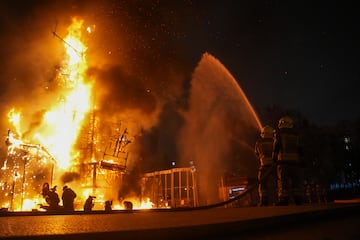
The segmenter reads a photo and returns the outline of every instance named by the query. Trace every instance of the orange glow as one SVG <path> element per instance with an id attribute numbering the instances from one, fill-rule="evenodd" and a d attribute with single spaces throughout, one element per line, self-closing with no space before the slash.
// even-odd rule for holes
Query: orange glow
<path id="1" fill-rule="evenodd" d="M 8 155 L 2 170 L 6 171 L 7 183 L 0 186 L 5 189 L 4 193 L 9 200 L 1 205 L 13 211 L 30 211 L 35 210 L 42 211 L 41 206 L 49 206 L 41 193 L 44 182 L 48 183 L 52 187 L 58 185 L 57 193 L 61 199 L 61 186 L 68 183 L 76 191 L 75 210 L 82 210 L 84 201 L 91 195 L 96 195 L 94 210 L 103 210 L 106 199 L 112 199 L 114 194 L 107 188 L 97 187 L 102 184 L 87 183 L 94 173 L 99 176 L 97 183 L 109 179 L 113 180 L 119 176 L 109 170 L 92 172 L 97 167 L 98 160 L 89 159 L 85 157 L 80 159 L 82 149 L 75 149 L 81 144 L 79 136 L 83 128 L 91 109 L 93 85 L 85 78 L 88 67 L 86 56 L 87 48 L 83 40 L 82 32 L 93 33 L 95 29 L 95 25 L 87 28 L 83 26 L 83 20 L 74 18 L 71 25 L 67 28 L 67 35 L 63 38 L 56 34 L 64 48 L 64 55 L 58 73 L 54 79 L 59 83 L 53 98 L 47 101 L 46 111 L 38 115 L 34 114 L 31 108 L 23 111 L 13 108 L 8 112 L 8 122 L 12 125 L 7 137 L 8 149 Z M 133 209 L 147 209 L 152 207 L 151 199 L 141 202 L 135 198 L 126 200 L 133 202 Z M 73 181 L 64 181 L 61 177 L 67 173 L 75 172 L 82 176 L 81 183 Z M 90 170 L 78 170 L 78 166 L 82 164 L 95 167 Z M 113 209 L 125 209 L 122 205 L 114 199 Z M 35 128 L 31 123 L 36 122 Z M 35 121 L 31 117 L 36 115 Z M 122 138 L 121 142 L 127 140 Z M 95 142 L 96 138 L 91 140 Z M 110 177 L 105 176 L 108 173 Z"/>
<path id="2" fill-rule="evenodd" d="M 10 123 L 14 126 L 17 134 L 21 133 L 20 125 L 21 119 L 21 112 L 17 112 L 13 107 L 8 113 L 8 119 Z"/>
<path id="3" fill-rule="evenodd" d="M 68 27 L 68 34 L 64 40 L 64 45 L 66 52 L 66 57 L 62 64 L 63 69 L 58 77 L 66 83 L 61 96 L 61 101 L 56 101 L 49 110 L 45 113 L 40 131 L 34 134 L 38 141 L 47 148 L 57 161 L 58 167 L 65 169 L 70 166 L 72 157 L 76 156 L 73 147 L 76 141 L 82 121 L 90 108 L 91 90 L 92 86 L 84 83 L 84 76 L 87 68 L 87 64 L 85 56 L 86 48 L 84 44 L 81 40 L 81 33 L 83 20 L 73 19 L 73 23 Z M 8 114 L 9 121 L 15 128 L 17 133 L 21 138 L 21 112 L 17 112 L 12 108 Z"/>
<path id="4" fill-rule="evenodd" d="M 8 112 L 8 122 L 13 126 L 7 137 L 8 149 L 8 159 L 15 167 L 8 173 L 13 182 L 14 187 L 22 191 L 9 191 L 9 195 L 12 199 L 11 204 L 8 204 L 11 210 L 19 210 L 26 211 L 38 208 L 41 203 L 42 196 L 33 193 L 29 195 L 25 190 L 28 182 L 35 176 L 29 176 L 30 172 L 36 171 L 36 166 L 30 164 L 37 161 L 37 165 L 41 164 L 56 163 L 56 168 L 64 170 L 77 162 L 72 162 L 77 156 L 77 152 L 75 146 L 84 119 L 90 108 L 92 85 L 85 83 L 85 73 L 88 67 L 85 54 L 87 49 L 82 39 L 83 21 L 78 19 L 74 18 L 71 25 L 68 27 L 66 37 L 62 40 L 65 52 L 64 58 L 61 64 L 61 70 L 56 78 L 62 83 L 62 88 L 59 92 L 59 96 L 54 99 L 43 115 L 36 129 L 34 128 L 37 132 L 32 134 L 32 139 L 24 139 L 23 133 L 27 130 L 23 129 L 31 120 L 25 118 L 21 111 L 13 108 Z M 50 169 L 49 171 L 37 174 L 50 174 Z M 36 141 L 36 144 L 28 144 L 32 141 Z M 36 160 L 32 160 L 32 156 L 37 156 Z M 4 165 L 6 170 L 6 161 Z"/>
<path id="5" fill-rule="evenodd" d="M 64 91 L 62 101 L 54 105 L 53 108 L 46 113 L 44 118 L 46 131 L 37 135 L 42 144 L 46 146 L 56 159 L 59 167 L 64 169 L 70 166 L 70 159 L 75 156 L 73 152 L 73 147 L 78 135 L 81 125 L 86 113 L 90 110 L 91 86 L 84 83 L 84 75 L 87 68 L 87 64 L 85 56 L 86 48 L 84 44 L 81 40 L 81 32 L 83 24 L 83 20 L 73 19 L 73 23 L 68 27 L 68 34 L 64 40 L 64 45 L 67 55 L 63 63 L 64 69 L 64 73 L 58 77 L 64 78 L 66 85 Z"/>

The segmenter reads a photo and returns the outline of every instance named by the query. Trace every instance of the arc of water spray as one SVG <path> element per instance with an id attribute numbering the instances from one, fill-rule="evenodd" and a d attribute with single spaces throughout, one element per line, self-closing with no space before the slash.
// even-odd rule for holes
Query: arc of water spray
<path id="1" fill-rule="evenodd" d="M 235 79 L 231 73 L 230 73 L 228 69 L 224 67 L 223 69 L 230 78 L 233 79 L 233 82 L 238 84 L 234 84 L 238 90 L 239 90 L 241 95 L 245 101 L 246 105 L 250 110 L 254 117 L 257 125 L 259 129 L 262 129 L 263 126 L 256 112 L 252 106 L 246 95 L 242 89 L 239 84 Z M 219 60 L 214 57 L 212 58 L 214 58 L 218 61 Z"/>

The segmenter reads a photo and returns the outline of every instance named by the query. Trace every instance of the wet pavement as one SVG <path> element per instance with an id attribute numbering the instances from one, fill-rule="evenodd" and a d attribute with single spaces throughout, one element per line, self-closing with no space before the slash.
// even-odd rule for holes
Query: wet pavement
<path id="1" fill-rule="evenodd" d="M 88 214 L 81 212 L 69 215 L 59 213 L 52 215 L 42 213 L 35 216 L 31 213 L 25 214 L 0 214 L 0 239 L 7 239 L 190 239 L 303 239 L 360 239 L 360 203 L 354 202 L 342 202 L 318 205 L 253 207 L 229 208 L 216 208 L 210 209 L 174 211 L 166 210 L 146 210 L 120 211 L 109 213 L 99 211 Z"/>

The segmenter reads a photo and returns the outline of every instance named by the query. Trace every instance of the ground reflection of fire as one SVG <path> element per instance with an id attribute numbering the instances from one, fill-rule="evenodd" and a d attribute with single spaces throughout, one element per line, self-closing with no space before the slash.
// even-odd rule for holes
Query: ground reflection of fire
<path id="1" fill-rule="evenodd" d="M 127 129 L 120 131 L 112 141 L 107 151 L 111 151 L 111 154 L 106 154 L 106 149 L 102 160 L 93 160 L 94 154 L 88 154 L 86 159 L 80 155 L 78 147 L 79 137 L 84 128 L 85 118 L 90 118 L 92 107 L 92 86 L 90 81 L 86 81 L 85 74 L 87 69 L 86 52 L 87 48 L 82 40 L 82 33 L 85 29 L 89 34 L 94 30 L 95 26 L 85 28 L 83 20 L 74 18 L 68 28 L 66 37 L 62 38 L 54 31 L 54 35 L 62 41 L 66 54 L 56 77 L 60 90 L 56 99 L 42 116 L 41 121 L 37 123 L 35 128 L 25 134 L 22 130 L 23 120 L 21 110 L 11 109 L 8 114 L 8 119 L 13 128 L 8 133 L 6 141 L 8 148 L 8 155 L 1 170 L 2 180 L 0 184 L 1 192 L 1 207 L 14 211 L 41 210 L 41 206 L 47 204 L 41 194 L 42 185 L 46 182 L 53 186 L 59 185 L 58 192 L 60 199 L 62 186 L 70 182 L 71 188 L 75 189 L 77 193 L 75 204 L 75 210 L 83 209 L 83 204 L 88 196 L 96 195 L 95 204 L 95 209 L 103 209 L 103 205 L 106 200 L 111 200 L 115 194 L 109 192 L 114 191 L 112 183 L 121 181 L 126 168 L 127 157 L 125 147 L 131 142 L 127 137 Z M 135 208 L 151 208 L 151 202 L 148 198 L 142 201 L 132 198 L 127 200 L 132 202 Z M 125 207 L 119 202 L 114 202 L 112 209 L 120 209 Z M 80 178 L 80 181 L 71 182 Z M 93 136 L 92 141 L 96 142 Z"/>

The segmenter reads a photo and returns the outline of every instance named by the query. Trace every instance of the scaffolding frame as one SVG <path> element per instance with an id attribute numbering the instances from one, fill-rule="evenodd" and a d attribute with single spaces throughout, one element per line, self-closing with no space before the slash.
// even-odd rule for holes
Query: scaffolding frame
<path id="1" fill-rule="evenodd" d="M 147 173 L 143 174 L 144 187 L 146 192 L 154 205 L 158 208 L 165 207 L 177 208 L 178 207 L 198 207 L 198 202 L 197 183 L 194 168 L 189 167 L 187 168 L 175 168 Z"/>

